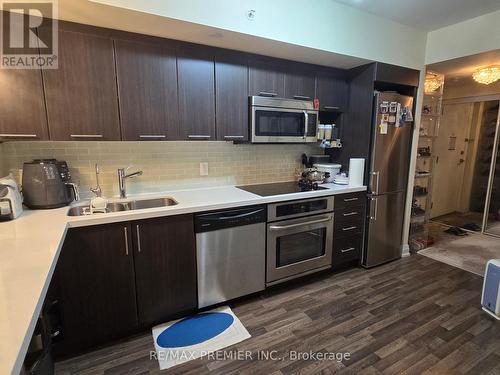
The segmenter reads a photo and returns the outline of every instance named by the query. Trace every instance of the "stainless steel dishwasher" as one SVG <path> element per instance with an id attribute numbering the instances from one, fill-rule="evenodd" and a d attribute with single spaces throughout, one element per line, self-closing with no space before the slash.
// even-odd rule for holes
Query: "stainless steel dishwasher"
<path id="1" fill-rule="evenodd" d="M 267 206 L 253 206 L 195 215 L 195 223 L 197 254 L 198 292 L 198 307 L 201 308 L 260 291 L 265 289 L 266 230 Z"/>

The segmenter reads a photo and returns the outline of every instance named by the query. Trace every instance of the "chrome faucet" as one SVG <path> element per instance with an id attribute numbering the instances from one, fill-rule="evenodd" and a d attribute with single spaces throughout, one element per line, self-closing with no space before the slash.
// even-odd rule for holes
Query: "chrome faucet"
<path id="1" fill-rule="evenodd" d="M 99 183 L 99 179 L 100 169 L 98 164 L 96 162 L 95 166 L 96 182 L 96 187 L 94 188 L 90 188 L 90 191 L 95 194 L 96 197 L 101 197 L 102 195 L 102 190 Z"/>
<path id="2" fill-rule="evenodd" d="M 143 171 L 139 171 L 125 175 L 125 169 L 120 167 L 117 171 L 118 175 L 118 182 L 120 193 L 120 198 L 126 198 L 126 193 L 125 180 L 128 178 L 132 178 L 137 176 L 141 176 L 143 173 Z"/>

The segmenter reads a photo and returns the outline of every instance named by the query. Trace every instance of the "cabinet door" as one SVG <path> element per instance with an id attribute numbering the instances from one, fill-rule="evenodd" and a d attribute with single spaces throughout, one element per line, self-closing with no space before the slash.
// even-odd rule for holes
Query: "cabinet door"
<path id="1" fill-rule="evenodd" d="M 59 54 L 58 69 L 52 70 L 43 70 L 49 129 L 52 140 L 120 140 L 120 134 L 114 57 L 112 40 L 108 37 L 70 31 L 66 31 L 61 27 L 59 34 Z"/>
<path id="2" fill-rule="evenodd" d="M 216 115 L 217 139 L 222 140 L 244 141 L 248 140 L 248 68 L 246 55 L 242 54 L 222 53 L 216 57 L 215 68 L 216 98 Z"/>
<path id="3" fill-rule="evenodd" d="M 343 111 L 347 110 L 348 90 L 348 85 L 341 72 L 326 70 L 328 71 L 321 71 L 317 73 L 316 82 L 317 87 L 316 96 L 320 102 L 320 110 L 331 111 Z"/>
<path id="4" fill-rule="evenodd" d="M 197 307 L 195 241 L 193 215 L 180 215 L 155 219 L 132 222 L 132 231 L 134 236 L 135 250 L 134 256 L 135 260 L 138 314 L 141 324 L 152 324 L 165 321 L 184 312 L 191 311 Z"/>
<path id="5" fill-rule="evenodd" d="M 76 351 L 88 348 L 131 332 L 138 326 L 136 306 L 134 268 L 130 225 L 121 223 L 70 229 L 66 237 L 61 253 L 57 268 L 57 276 L 59 277 L 62 315 L 63 319 L 62 342 L 63 349 Z"/>
<path id="6" fill-rule="evenodd" d="M 287 63 L 287 72 L 285 76 L 285 97 L 295 99 L 313 101 L 315 94 L 315 78 L 314 71 L 305 64 L 301 64 Z"/>
<path id="7" fill-rule="evenodd" d="M 0 136 L 0 140 L 18 139 L 35 140 L 44 140 L 48 139 L 48 134 L 45 107 L 42 84 L 41 70 L 11 69 L 0 69 Z"/>
<path id="8" fill-rule="evenodd" d="M 261 57 L 253 57 L 249 63 L 249 96 L 258 95 L 276 97 L 284 97 L 285 92 L 284 69 L 278 61 L 272 59 Z"/>
<path id="9" fill-rule="evenodd" d="M 0 141 L 9 139 L 44 140 L 48 139 L 48 132 L 42 81 L 42 74 L 40 69 L 0 69 Z M 10 22 L 16 22 L 14 19 Z"/>
<path id="10" fill-rule="evenodd" d="M 177 86 L 177 71 L 175 50 L 163 43 L 153 44 L 122 40 L 116 40 L 115 44 L 117 71 L 117 77 L 122 135 L 123 140 L 163 140 L 178 139 L 178 109 Z"/>
<path id="11" fill-rule="evenodd" d="M 210 50 L 202 47 L 184 47 L 179 50 L 178 61 L 179 112 L 180 124 L 180 136 L 182 139 L 201 140 L 215 139 L 215 105 L 214 82 L 214 62 L 213 55 Z"/>

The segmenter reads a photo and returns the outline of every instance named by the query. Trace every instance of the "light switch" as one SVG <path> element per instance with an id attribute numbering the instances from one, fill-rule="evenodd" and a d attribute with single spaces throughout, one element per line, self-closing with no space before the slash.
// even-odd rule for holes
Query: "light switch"
<path id="1" fill-rule="evenodd" d="M 208 162 L 201 162 L 200 165 L 200 176 L 207 176 L 209 174 L 208 169 Z"/>

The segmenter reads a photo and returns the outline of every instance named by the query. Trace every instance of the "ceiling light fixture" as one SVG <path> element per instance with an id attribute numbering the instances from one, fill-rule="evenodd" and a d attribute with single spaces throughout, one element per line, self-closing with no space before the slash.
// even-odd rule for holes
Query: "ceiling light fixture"
<path id="1" fill-rule="evenodd" d="M 500 79 L 500 65 L 495 65 L 497 66 L 490 66 L 482 68 L 477 69 L 472 75 L 473 79 L 477 82 L 483 84 L 488 85 Z"/>
<path id="2" fill-rule="evenodd" d="M 428 72 L 426 75 L 424 86 L 425 93 L 430 94 L 434 92 L 440 88 L 444 81 L 444 77 L 435 73 Z"/>

